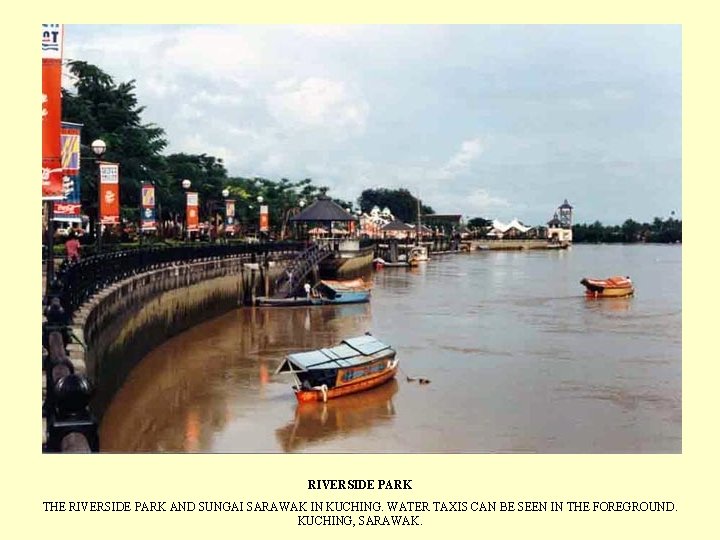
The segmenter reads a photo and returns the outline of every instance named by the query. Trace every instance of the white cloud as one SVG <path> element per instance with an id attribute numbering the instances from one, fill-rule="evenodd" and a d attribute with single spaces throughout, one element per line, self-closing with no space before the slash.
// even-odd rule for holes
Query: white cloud
<path id="1" fill-rule="evenodd" d="M 358 134 L 364 132 L 370 105 L 356 92 L 350 91 L 344 82 L 320 78 L 312 77 L 303 80 L 287 79 L 279 81 L 266 99 L 267 110 L 274 119 L 285 128 L 315 128 L 345 130 Z"/>
<path id="2" fill-rule="evenodd" d="M 450 179 L 464 173 L 468 172 L 473 162 L 477 157 L 481 155 L 484 150 L 480 138 L 467 140 L 462 143 L 460 148 L 445 164 L 440 170 L 438 174 L 440 179 Z"/>
<path id="3" fill-rule="evenodd" d="M 612 27 L 541 28 L 477 26 L 329 25 L 145 26 L 141 25 L 67 26 L 65 48 L 66 58 L 84 60 L 100 67 L 120 83 L 135 79 L 144 121 L 165 128 L 169 152 L 207 153 L 224 159 L 230 175 L 253 174 L 270 178 L 311 176 L 318 184 L 331 186 L 331 195 L 354 200 L 365 187 L 406 187 L 437 211 L 534 222 L 547 218 L 546 201 L 570 197 L 606 222 L 620 212 L 614 193 L 606 191 L 587 197 L 583 185 L 605 183 L 607 174 L 597 163 L 615 163 L 610 172 L 638 193 L 657 182 L 643 163 L 663 155 L 681 159 L 681 34 L 666 27 L 627 28 L 618 39 Z M 635 220 L 657 212 L 650 205 L 679 208 L 681 175 L 678 167 L 657 174 L 669 186 L 655 197 L 635 197 L 632 213 Z M 612 36 L 614 44 L 583 38 L 587 31 Z M 552 169 L 557 164 L 575 163 L 571 171 Z M 623 161 L 637 161 L 637 167 L 621 165 Z"/>

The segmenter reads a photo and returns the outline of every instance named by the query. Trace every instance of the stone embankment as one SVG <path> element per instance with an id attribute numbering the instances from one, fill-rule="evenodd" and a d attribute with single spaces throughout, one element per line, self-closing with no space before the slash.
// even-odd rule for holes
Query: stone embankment
<path id="1" fill-rule="evenodd" d="M 245 253 L 224 258 L 210 258 L 182 261 L 154 266 L 136 274 L 128 272 L 126 278 L 106 285 L 68 315 L 63 308 L 59 297 L 50 295 L 43 325 L 43 450 L 53 452 L 75 452 L 98 451 L 97 425 L 110 401 L 135 365 L 154 348 L 169 338 L 195 325 L 240 306 L 252 304 L 255 296 L 272 294 L 276 278 L 282 271 L 285 259 L 296 255 L 292 250 L 281 249 L 266 253 L 259 264 L 255 253 Z"/>
<path id="2" fill-rule="evenodd" d="M 114 284 L 98 293 L 75 314 L 72 331 L 85 345 L 68 345 L 71 361 L 87 374 L 95 389 L 91 409 L 99 418 L 134 366 L 153 349 L 169 338 L 195 325 L 252 301 L 251 296 L 270 292 L 275 278 L 281 270 L 281 265 L 272 262 L 266 267 L 248 263 L 246 257 L 235 258 L 175 265 L 144 273 Z"/>

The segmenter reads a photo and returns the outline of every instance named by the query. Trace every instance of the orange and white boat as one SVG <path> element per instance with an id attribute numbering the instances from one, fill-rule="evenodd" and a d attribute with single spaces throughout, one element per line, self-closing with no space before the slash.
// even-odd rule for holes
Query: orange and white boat
<path id="1" fill-rule="evenodd" d="M 634 294 L 634 286 L 629 276 L 615 276 L 605 279 L 584 278 L 579 282 L 586 287 L 586 296 L 590 298 L 617 298 L 630 296 Z"/>
<path id="2" fill-rule="evenodd" d="M 398 368 L 398 361 L 395 350 L 370 335 L 366 335 L 347 339 L 332 348 L 289 354 L 277 368 L 276 373 L 291 373 L 295 378 L 296 383 L 293 388 L 298 402 L 326 401 L 333 398 L 365 390 L 381 385 L 394 377 Z"/>

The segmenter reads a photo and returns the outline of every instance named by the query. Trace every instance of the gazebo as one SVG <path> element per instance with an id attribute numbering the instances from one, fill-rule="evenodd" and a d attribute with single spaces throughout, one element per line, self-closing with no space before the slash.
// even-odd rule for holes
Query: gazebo
<path id="1" fill-rule="evenodd" d="M 414 227 L 410 226 L 399 220 L 395 220 L 383 226 L 380 231 L 384 236 L 388 236 L 398 238 L 404 238 L 408 236 L 415 231 Z"/>
<path id="2" fill-rule="evenodd" d="M 333 231 L 332 222 L 355 223 L 359 220 L 357 217 L 349 213 L 336 203 L 327 197 L 319 197 L 316 201 L 301 212 L 296 215 L 291 217 L 289 221 L 296 224 L 301 223 L 314 223 L 329 231 Z M 353 228 L 347 227 L 351 230 Z"/>

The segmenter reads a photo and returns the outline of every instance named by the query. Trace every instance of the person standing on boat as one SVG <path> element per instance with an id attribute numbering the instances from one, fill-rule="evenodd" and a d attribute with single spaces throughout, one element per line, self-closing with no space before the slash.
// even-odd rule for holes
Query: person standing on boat
<path id="1" fill-rule="evenodd" d="M 307 281 L 304 285 L 304 289 L 306 294 L 307 299 L 310 300 L 311 292 L 311 287 L 309 283 Z"/>

